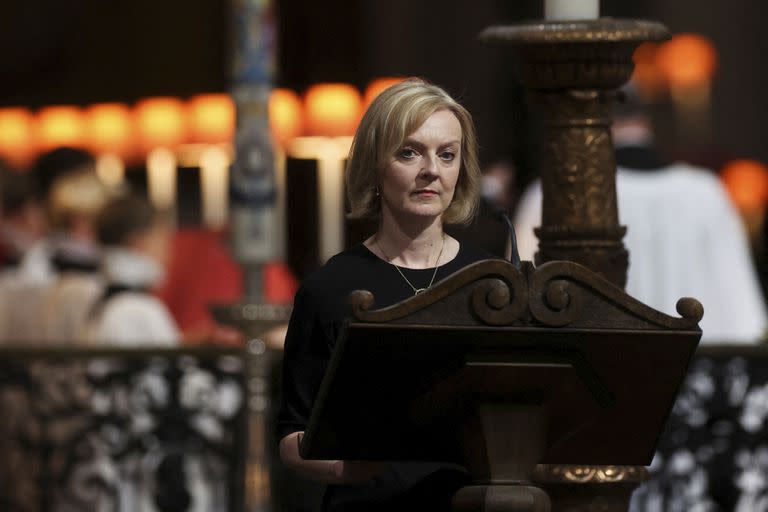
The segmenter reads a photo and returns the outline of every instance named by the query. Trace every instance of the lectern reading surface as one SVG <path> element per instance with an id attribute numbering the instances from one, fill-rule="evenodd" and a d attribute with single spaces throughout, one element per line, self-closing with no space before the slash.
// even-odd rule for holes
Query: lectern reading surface
<path id="1" fill-rule="evenodd" d="M 384 310 L 367 311 L 372 299 L 363 293 L 353 297 L 355 317 L 342 331 L 317 398 L 300 452 L 306 459 L 391 460 L 467 462 L 467 431 L 481 432 L 487 444 L 492 436 L 513 437 L 521 432 L 515 424 L 485 419 L 481 429 L 476 428 L 479 409 L 488 406 L 536 410 L 543 443 L 534 463 L 649 465 L 661 430 L 702 332 L 696 324 L 701 317 L 700 304 L 687 299 L 678 305 L 684 318 L 668 317 L 640 303 L 585 268 L 569 262 L 555 262 L 521 272 L 504 261 L 488 261 L 474 264 L 420 295 Z M 523 414 L 515 423 L 527 422 Z"/>
<path id="2" fill-rule="evenodd" d="M 309 459 L 396 460 L 462 462 L 460 425 L 470 417 L 474 406 L 486 402 L 544 406 L 548 419 L 543 463 L 649 465 L 660 430 L 672 406 L 679 383 L 696 346 L 699 333 L 672 333 L 593 332 L 588 334 L 559 329 L 424 326 L 350 323 L 341 335 L 301 446 L 302 456 Z"/>

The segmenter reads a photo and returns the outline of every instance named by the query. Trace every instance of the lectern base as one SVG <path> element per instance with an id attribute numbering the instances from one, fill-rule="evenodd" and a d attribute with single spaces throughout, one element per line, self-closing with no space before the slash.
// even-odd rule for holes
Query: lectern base
<path id="1" fill-rule="evenodd" d="M 630 498 L 635 489 L 649 477 L 645 467 L 635 466 L 537 465 L 533 475 L 534 485 L 475 485 L 462 488 L 453 497 L 452 508 L 453 512 L 626 512 L 629 508 Z"/>
<path id="2" fill-rule="evenodd" d="M 629 508 L 630 499 L 634 490 L 649 477 L 645 466 L 602 466 L 570 465 L 537 465 L 534 471 L 533 477 L 534 483 L 544 489 L 552 502 L 551 512 L 626 512 Z"/>
<path id="3" fill-rule="evenodd" d="M 462 488 L 454 495 L 452 508 L 454 512 L 551 512 L 550 500 L 546 493 L 540 488 L 526 485 L 484 485 L 482 486 L 470 486 Z"/>

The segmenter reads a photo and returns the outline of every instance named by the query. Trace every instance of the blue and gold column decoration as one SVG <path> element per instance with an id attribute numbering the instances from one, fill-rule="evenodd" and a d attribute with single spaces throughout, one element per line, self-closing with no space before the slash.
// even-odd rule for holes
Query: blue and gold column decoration
<path id="1" fill-rule="evenodd" d="M 276 55 L 276 25 L 274 5 L 271 0 L 232 0 L 233 18 L 233 85 L 232 92 L 237 114 L 237 126 L 235 138 L 235 158 L 230 175 L 230 187 L 233 251 L 245 270 L 247 300 L 258 304 L 262 299 L 262 264 L 282 257 L 281 237 L 277 234 L 276 186 L 273 149 L 269 130 L 268 101 L 275 75 Z M 268 387 L 269 354 L 262 339 L 254 338 L 248 342 L 248 378 L 249 400 L 248 455 L 245 470 L 245 509 L 249 512 L 268 512 L 271 508 L 269 462 Z"/>
<path id="2" fill-rule="evenodd" d="M 274 4 L 271 0 L 233 0 L 234 41 L 233 56 L 233 85 L 232 92 L 237 112 L 237 127 L 235 139 L 235 160 L 231 170 L 230 189 L 234 254 L 255 275 L 249 278 L 248 292 L 250 297 L 255 298 L 261 295 L 259 269 L 263 263 L 282 257 L 282 250 L 278 245 L 275 231 L 276 205 L 276 191 L 273 150 L 269 132 L 268 101 L 275 74 L 276 58 L 276 25 Z"/>

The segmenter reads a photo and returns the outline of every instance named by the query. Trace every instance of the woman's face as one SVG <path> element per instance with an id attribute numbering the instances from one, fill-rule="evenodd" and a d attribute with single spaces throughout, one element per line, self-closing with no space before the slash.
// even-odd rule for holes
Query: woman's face
<path id="1" fill-rule="evenodd" d="M 462 133 L 461 126 L 456 116 L 449 110 L 438 110 L 429 117 L 425 121 L 417 130 L 410 134 L 393 155 L 389 155 L 389 160 L 383 171 L 381 182 L 382 213 L 386 217 L 387 213 L 399 218 L 406 217 L 437 217 L 444 213 L 452 201 L 461 166 L 461 147 Z"/>

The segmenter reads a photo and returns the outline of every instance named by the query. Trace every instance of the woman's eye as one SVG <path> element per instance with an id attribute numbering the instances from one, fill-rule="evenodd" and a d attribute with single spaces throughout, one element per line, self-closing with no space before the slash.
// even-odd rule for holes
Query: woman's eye
<path id="1" fill-rule="evenodd" d="M 418 156 L 418 154 L 414 149 L 410 148 L 402 148 L 398 153 L 398 157 L 402 159 L 411 159 L 417 156 Z"/>
<path id="2" fill-rule="evenodd" d="M 456 156 L 455 153 L 451 152 L 442 152 L 439 156 L 443 161 L 450 162 L 454 160 Z"/>

